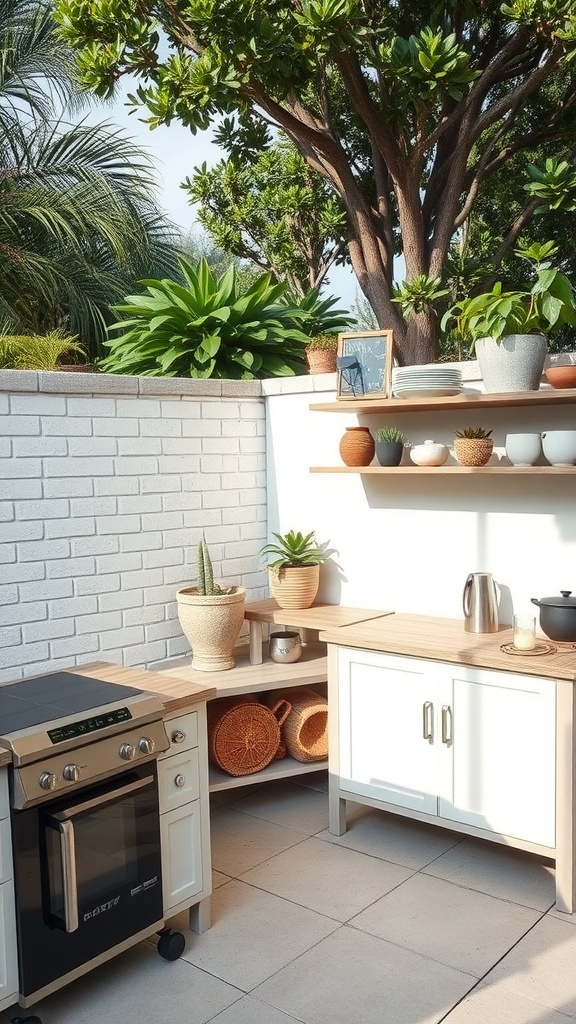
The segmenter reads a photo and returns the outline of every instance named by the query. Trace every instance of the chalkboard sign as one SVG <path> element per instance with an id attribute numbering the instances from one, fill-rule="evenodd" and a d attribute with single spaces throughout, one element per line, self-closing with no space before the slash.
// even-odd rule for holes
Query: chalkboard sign
<path id="1" fill-rule="evenodd" d="M 350 399 L 366 397 L 389 397 L 391 389 L 391 377 L 393 346 L 393 330 L 378 330 L 370 332 L 342 333 L 338 337 L 337 377 L 337 399 Z"/>

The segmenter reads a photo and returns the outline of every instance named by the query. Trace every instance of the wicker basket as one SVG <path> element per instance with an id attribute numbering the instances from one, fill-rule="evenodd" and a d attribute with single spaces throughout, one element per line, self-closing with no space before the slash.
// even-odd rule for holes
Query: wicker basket
<path id="1" fill-rule="evenodd" d="M 208 731 L 210 760 L 228 774 L 236 777 L 255 773 L 266 767 L 277 755 L 281 740 L 280 729 L 291 709 L 291 705 L 284 699 L 279 699 L 271 709 L 247 696 L 242 697 L 226 698 L 211 702 L 208 706 Z"/>
<path id="2" fill-rule="evenodd" d="M 279 692 L 289 701 L 291 708 L 283 727 L 282 736 L 289 754 L 295 759 L 302 762 L 324 761 L 328 755 L 328 734 L 327 730 L 328 706 L 327 699 L 311 689 L 301 688 L 288 691 L 274 691 L 267 695 L 266 702 L 270 707 L 278 700 Z"/>

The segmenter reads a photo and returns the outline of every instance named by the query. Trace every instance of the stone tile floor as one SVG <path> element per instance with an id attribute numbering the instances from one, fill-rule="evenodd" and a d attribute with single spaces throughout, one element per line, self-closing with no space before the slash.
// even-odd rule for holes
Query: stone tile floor
<path id="1" fill-rule="evenodd" d="M 233 790 L 213 796 L 212 823 L 214 886 L 211 929 L 199 936 L 187 932 L 187 947 L 180 961 L 169 963 L 159 957 L 152 942 L 143 943 L 27 1011 L 12 1010 L 0 1015 L 1 1024 L 18 1015 L 37 1013 L 45 1024 L 140 1024 L 173 1021 L 184 1024 L 432 1024 L 567 1024 L 576 1019 L 576 921 L 555 912 L 553 866 L 539 858 L 349 803 L 347 833 L 338 839 L 327 832 L 326 776 L 319 772 L 293 781 Z"/>

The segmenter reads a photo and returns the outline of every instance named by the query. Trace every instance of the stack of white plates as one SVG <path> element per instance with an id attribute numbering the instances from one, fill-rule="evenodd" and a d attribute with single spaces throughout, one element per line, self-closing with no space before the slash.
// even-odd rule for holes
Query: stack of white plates
<path id="1" fill-rule="evenodd" d="M 392 389 L 394 396 L 404 398 L 441 397 L 460 394 L 463 390 L 461 373 L 459 369 L 446 367 L 441 364 L 431 364 L 418 366 L 401 367 L 394 370 Z"/>

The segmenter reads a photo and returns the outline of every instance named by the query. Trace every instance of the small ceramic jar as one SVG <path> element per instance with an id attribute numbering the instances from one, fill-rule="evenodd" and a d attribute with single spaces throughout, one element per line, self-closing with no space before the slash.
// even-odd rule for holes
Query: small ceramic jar
<path id="1" fill-rule="evenodd" d="M 427 440 L 422 444 L 416 445 L 410 451 L 410 459 L 417 465 L 422 467 L 427 466 L 441 466 L 446 462 L 449 452 L 447 447 L 443 444 L 437 443 L 432 440 Z"/>

